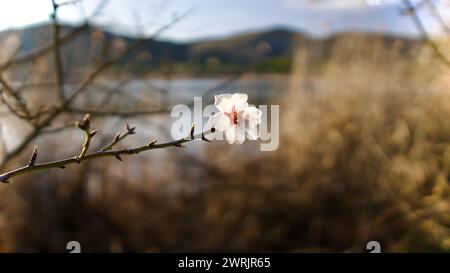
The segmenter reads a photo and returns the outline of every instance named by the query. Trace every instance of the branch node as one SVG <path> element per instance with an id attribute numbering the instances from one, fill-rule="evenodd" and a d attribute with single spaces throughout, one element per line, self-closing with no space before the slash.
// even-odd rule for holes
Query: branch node
<path id="1" fill-rule="evenodd" d="M 135 131 L 136 127 L 130 127 L 129 124 L 126 124 L 126 128 L 129 135 L 135 134 Z"/>
<path id="2" fill-rule="evenodd" d="M 30 167 L 34 166 L 35 162 L 37 158 L 38 153 L 37 148 L 37 146 L 34 147 L 34 148 L 28 164 L 27 166 Z"/>
<path id="3" fill-rule="evenodd" d="M 0 182 L 5 184 L 9 184 L 11 181 L 9 178 L 11 177 L 8 175 L 2 175 L 4 176 L 0 176 Z"/>
<path id="4" fill-rule="evenodd" d="M 195 128 L 195 124 L 192 124 L 191 131 L 190 129 L 190 134 L 191 140 L 194 140 L 194 134 Z"/>
<path id="5" fill-rule="evenodd" d="M 96 132 L 97 130 L 90 131 L 88 130 L 84 130 L 86 137 L 86 141 L 83 147 L 82 153 L 80 155 L 69 158 L 51 162 L 41 163 L 38 165 L 34 165 L 37 157 L 37 148 L 34 149 L 29 164 L 6 173 L 0 174 L 0 183 L 10 183 L 12 178 L 28 172 L 31 172 L 43 169 L 47 169 L 56 168 L 65 169 L 68 164 L 73 164 L 78 163 L 79 165 L 83 161 L 102 157 L 113 156 L 119 161 L 123 161 L 121 155 L 124 154 L 137 154 L 144 151 L 160 148 L 173 147 L 185 148 L 184 143 L 192 141 L 191 139 L 185 138 L 156 145 L 157 140 L 155 139 L 151 141 L 146 145 L 137 147 L 132 149 L 125 149 L 108 152 L 100 151 L 94 152 L 86 156 L 89 145 L 89 141 Z M 208 133 L 206 132 L 194 136 L 194 139 L 201 138 L 206 141 L 205 135 L 215 130 L 213 128 Z M 86 129 L 88 124 L 88 117 L 78 124 Z M 129 134 L 128 131 L 120 136 L 118 139 L 119 141 Z M 129 126 L 130 131 L 134 131 Z"/>
<path id="6" fill-rule="evenodd" d="M 117 160 L 122 161 L 122 159 L 119 153 L 115 153 L 114 155 Z"/>
<path id="7" fill-rule="evenodd" d="M 90 116 L 91 115 L 87 114 L 83 117 L 83 119 L 84 120 L 75 122 L 75 126 L 79 128 L 84 131 L 89 130 L 90 124 Z"/>
<path id="8" fill-rule="evenodd" d="M 96 135 L 96 134 L 98 131 L 98 129 L 96 129 L 90 132 L 90 136 L 91 138 Z"/>
<path id="9" fill-rule="evenodd" d="M 121 136 L 120 132 L 118 132 L 115 136 L 113 141 L 116 142 L 118 142 L 119 141 Z"/>
<path id="10" fill-rule="evenodd" d="M 85 155 L 88 151 L 90 144 L 91 138 L 99 131 L 96 129 L 90 132 L 89 130 L 90 128 L 90 115 L 86 114 L 81 122 L 76 122 L 75 125 L 79 128 L 85 132 L 85 140 L 82 146 L 81 152 L 80 153 L 78 157 L 81 160 Z"/>
<path id="11" fill-rule="evenodd" d="M 202 139 L 203 141 L 211 143 L 212 141 L 208 139 L 204 136 L 204 133 L 202 133 Z"/>
<path id="12" fill-rule="evenodd" d="M 181 143 L 175 143 L 174 146 L 177 147 L 182 148 L 186 148 L 186 146 L 185 146 Z"/>

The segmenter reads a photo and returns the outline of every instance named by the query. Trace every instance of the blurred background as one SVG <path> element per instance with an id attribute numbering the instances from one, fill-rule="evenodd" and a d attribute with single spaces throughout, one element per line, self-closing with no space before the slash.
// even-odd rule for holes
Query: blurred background
<path id="1" fill-rule="evenodd" d="M 92 141 L 90 151 L 97 150 L 110 142 L 117 132 L 124 132 L 127 123 L 136 127 L 136 133 L 117 144 L 122 148 L 140 146 L 155 138 L 162 142 L 170 140 L 170 108 L 177 104 L 192 104 L 194 96 L 202 96 L 204 105 L 213 103 L 215 93 L 247 92 L 251 104 L 280 105 L 280 143 L 277 151 L 261 152 L 257 141 L 232 146 L 223 142 L 191 142 L 185 149 L 169 148 L 123 157 L 123 162 L 110 158 L 87 161 L 67 167 L 26 174 L 0 186 L 0 252 L 65 252 L 67 241 L 80 241 L 83 252 L 265 251 L 310 252 L 365 252 L 367 241 L 380 241 L 383 252 L 450 251 L 450 102 L 449 1 L 439 0 L 279 0 L 210 1 L 152 0 L 121 1 L 71 0 L 7 1 L 0 3 L 0 173 L 26 165 L 34 145 L 39 147 L 37 163 L 78 155 L 85 135 L 72 123 L 90 112 L 92 126 L 100 130 Z"/>

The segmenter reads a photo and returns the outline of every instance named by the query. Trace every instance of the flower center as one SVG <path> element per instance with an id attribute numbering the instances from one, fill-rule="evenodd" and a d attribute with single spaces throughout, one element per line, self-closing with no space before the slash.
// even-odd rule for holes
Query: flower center
<path id="1" fill-rule="evenodd" d="M 225 114 L 230 120 L 230 124 L 233 125 L 233 124 L 237 125 L 238 113 L 235 108 L 235 106 L 233 106 L 231 112 L 225 112 Z"/>

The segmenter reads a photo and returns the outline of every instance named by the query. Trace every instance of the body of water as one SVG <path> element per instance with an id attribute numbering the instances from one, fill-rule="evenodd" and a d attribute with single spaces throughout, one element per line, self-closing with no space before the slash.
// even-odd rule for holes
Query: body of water
<path id="1" fill-rule="evenodd" d="M 214 104 L 214 94 L 241 92 L 249 94 L 249 103 L 254 105 L 265 104 L 278 104 L 278 99 L 289 90 L 289 78 L 285 76 L 256 76 L 240 78 L 228 83 L 227 78 L 195 78 L 161 79 L 134 79 L 122 85 L 120 89 L 126 92 L 125 96 L 119 93 L 117 98 L 111 100 L 109 105 L 105 105 L 110 109 L 116 107 L 122 111 L 135 110 L 135 104 L 149 99 L 155 101 L 154 96 L 161 96 L 157 100 L 164 100 L 168 105 L 189 104 L 193 102 L 194 96 L 202 97 L 204 105 Z M 167 138 L 167 133 L 170 129 L 171 120 L 170 113 L 161 115 L 135 118 L 126 118 L 122 120 L 115 118 L 103 119 L 102 134 L 115 134 L 118 125 L 127 122 L 139 125 L 139 132 L 145 137 L 154 136 Z M 24 125 L 23 121 L 5 114 L 0 121 L 0 126 L 4 148 L 9 150 L 16 145 L 27 133 L 29 127 Z M 94 86 L 86 92 L 90 95 L 79 101 L 79 105 L 90 109 L 103 110 L 97 106 L 99 101 L 104 100 L 104 96 L 97 95 L 98 88 Z M 38 97 L 45 103 L 53 100 L 44 96 L 54 96 L 53 89 L 47 87 L 47 91 Z M 82 133 L 79 140 L 73 130 L 69 130 L 65 134 L 71 142 L 77 143 L 82 140 Z M 76 86 L 67 85 L 65 90 L 73 90 Z M 107 85 L 116 86 L 118 82 L 109 81 Z M 55 121 L 52 126 L 61 126 L 61 121 Z M 161 127 L 167 130 L 165 135 L 161 134 Z M 2 111 L 7 111 L 6 107 L 2 105 Z M 132 95 L 133 99 L 129 99 L 126 95 Z M 47 138 L 55 135 L 46 135 Z"/>

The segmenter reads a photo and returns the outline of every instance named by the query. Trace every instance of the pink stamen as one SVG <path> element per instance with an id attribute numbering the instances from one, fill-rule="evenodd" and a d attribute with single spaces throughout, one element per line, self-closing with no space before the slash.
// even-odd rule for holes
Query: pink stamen
<path id="1" fill-rule="evenodd" d="M 232 124 L 237 125 L 238 114 L 235 108 L 235 106 L 233 106 L 231 112 L 225 112 L 225 114 L 230 120 L 230 124 L 232 125 L 234 125 Z"/>

